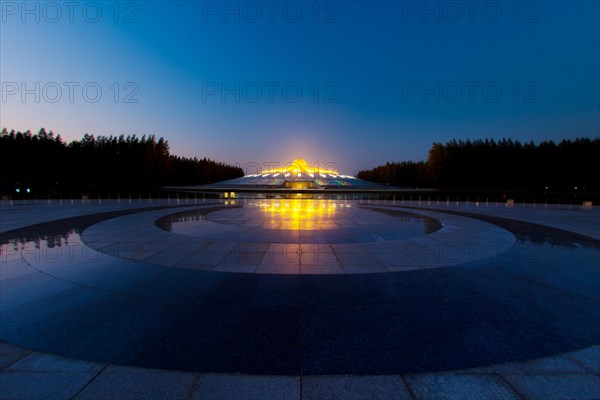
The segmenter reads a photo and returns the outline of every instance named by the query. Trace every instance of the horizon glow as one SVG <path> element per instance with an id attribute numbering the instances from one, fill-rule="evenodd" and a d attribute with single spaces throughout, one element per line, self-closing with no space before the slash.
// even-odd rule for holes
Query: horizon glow
<path id="1" fill-rule="evenodd" d="M 236 165 L 282 166 L 299 156 L 306 156 L 317 165 L 335 164 L 341 172 L 350 174 L 391 161 L 424 160 L 432 143 L 454 139 L 507 138 L 535 142 L 600 136 L 600 6 L 598 2 L 483 2 L 347 1 L 217 2 L 192 0 L 173 2 L 2 2 L 0 32 L 1 128 L 37 132 L 41 127 L 61 135 L 65 141 L 78 140 L 86 133 L 97 135 L 154 135 L 168 139 L 172 154 L 210 159 Z"/>

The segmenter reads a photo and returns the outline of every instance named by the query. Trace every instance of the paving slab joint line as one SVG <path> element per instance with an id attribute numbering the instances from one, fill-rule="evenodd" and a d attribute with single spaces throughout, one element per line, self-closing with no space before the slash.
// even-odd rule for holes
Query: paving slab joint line
<path id="1" fill-rule="evenodd" d="M 416 398 L 414 393 L 411 387 L 407 383 L 403 375 L 399 375 L 399 378 L 406 388 L 409 395 L 411 399 L 415 400 Z"/>
<path id="2" fill-rule="evenodd" d="M 338 255 L 335 250 L 334 246 L 331 246 L 331 244 L 329 244 L 329 247 L 334 255 L 338 264 L 339 265 L 343 267 L 342 262 L 341 264 L 340 259 Z M 345 268 L 344 271 L 345 273 Z"/>
<path id="3" fill-rule="evenodd" d="M 81 392 L 82 393 L 100 374 L 102 374 L 110 365 L 111 364 L 107 364 L 97 372 L 89 381 L 72 396 L 69 400 L 73 400 L 77 398 Z"/>
<path id="4" fill-rule="evenodd" d="M 600 370 L 596 371 L 584 363 L 579 360 L 578 358 L 567 353 L 562 355 L 568 360 L 572 361 L 581 366 L 591 373 L 600 377 Z"/>
<path id="5" fill-rule="evenodd" d="M 9 368 L 16 363 L 20 361 L 34 352 L 34 350 L 29 349 L 25 349 L 28 351 L 25 351 L 23 355 L 14 360 L 10 363 L 4 367 L 0 369 L 0 373 L 1 372 Z M 6 342 L 2 342 L 0 343 L 4 343 Z"/>
<path id="6" fill-rule="evenodd" d="M 495 375 L 499 377 L 507 386 L 509 388 L 519 397 L 524 400 L 527 400 L 527 397 L 523 394 L 513 385 L 503 376 L 500 373 L 496 372 L 492 374 Z"/>
<path id="7" fill-rule="evenodd" d="M 202 379 L 202 374 L 200 373 L 196 373 L 198 374 L 195 374 L 191 385 L 187 395 L 186 397 L 187 399 L 192 400 L 194 396 L 194 394 L 198 388 Z"/>

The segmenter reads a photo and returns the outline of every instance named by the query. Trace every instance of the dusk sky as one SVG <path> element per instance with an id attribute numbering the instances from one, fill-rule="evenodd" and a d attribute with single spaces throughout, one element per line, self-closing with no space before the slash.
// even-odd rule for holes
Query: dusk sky
<path id="1" fill-rule="evenodd" d="M 1 127 L 25 131 L 46 127 L 69 141 L 88 133 L 97 135 L 150 134 L 167 138 L 173 155 L 206 157 L 229 163 L 285 163 L 299 157 L 324 165 L 334 161 L 343 172 L 351 174 L 389 161 L 424 160 L 432 143 L 458 139 L 496 138 L 509 137 L 523 141 L 600 136 L 600 10 L 599 1 L 483 2 L 342 1 L 210 2 L 201 1 L 77 2 L 72 7 L 60 2 L 3 2 L 2 7 L 0 70 L 2 84 Z"/>

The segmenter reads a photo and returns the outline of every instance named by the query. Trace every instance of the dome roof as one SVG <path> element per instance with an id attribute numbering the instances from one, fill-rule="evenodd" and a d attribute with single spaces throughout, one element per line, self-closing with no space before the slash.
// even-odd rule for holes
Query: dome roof
<path id="1" fill-rule="evenodd" d="M 275 189 L 279 188 L 298 189 L 343 189 L 366 188 L 381 188 L 384 186 L 371 182 L 362 180 L 350 175 L 341 174 L 335 170 L 320 168 L 317 163 L 311 166 L 303 158 L 298 158 L 280 168 L 271 168 L 264 170 L 257 174 L 247 175 L 243 177 L 220 182 L 210 185 L 213 187 L 219 187 L 255 189 Z"/>
<path id="2" fill-rule="evenodd" d="M 270 196 L 309 196 L 313 195 L 317 196 L 346 193 L 350 194 L 365 193 L 389 193 L 399 189 L 393 187 L 363 180 L 350 175 L 342 174 L 336 170 L 322 168 L 317 164 L 310 165 L 305 159 L 297 158 L 292 162 L 277 168 L 272 167 L 255 174 L 246 175 L 242 177 L 204 185 L 184 187 L 188 190 L 202 192 L 230 194 L 231 193 L 251 193 Z"/>

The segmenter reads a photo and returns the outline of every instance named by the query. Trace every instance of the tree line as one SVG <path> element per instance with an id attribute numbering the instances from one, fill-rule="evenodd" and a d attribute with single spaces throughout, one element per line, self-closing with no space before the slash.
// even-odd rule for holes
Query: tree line
<path id="1" fill-rule="evenodd" d="M 551 141 L 544 141 L 536 145 L 533 141 L 522 143 L 517 140 L 505 139 L 496 141 L 492 139 L 478 140 L 452 140 L 444 144 L 435 142 L 429 151 L 427 160 L 419 162 L 406 161 L 402 162 L 390 162 L 372 169 L 360 171 L 357 176 L 362 179 L 402 187 L 435 188 L 461 190 L 598 190 L 598 180 L 595 174 L 599 167 L 600 139 L 579 138 L 572 140 L 563 140 L 558 143 Z"/>
<path id="2" fill-rule="evenodd" d="M 164 138 L 151 135 L 139 137 L 135 135 L 105 136 L 84 135 L 81 140 L 76 140 L 66 143 L 61 137 L 42 128 L 37 134 L 4 129 L 0 133 L 0 164 L 1 172 L 0 190 L 4 195 L 15 187 L 30 185 L 44 191 L 63 190 L 67 188 L 82 188 L 98 186 L 108 190 L 156 187 L 163 185 L 204 184 L 244 176 L 241 168 L 214 161 L 207 158 L 187 158 L 170 154 L 168 142 Z"/>

